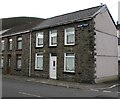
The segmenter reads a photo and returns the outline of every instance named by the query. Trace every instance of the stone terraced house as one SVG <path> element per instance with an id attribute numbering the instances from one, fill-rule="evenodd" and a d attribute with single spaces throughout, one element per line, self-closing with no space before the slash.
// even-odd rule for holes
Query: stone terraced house
<path id="1" fill-rule="evenodd" d="M 102 5 L 94 7 L 74 12 L 46 19 L 40 22 L 36 21 L 23 25 L 15 27 L 2 34 L 1 46 L 2 52 L 1 61 L 3 68 L 3 74 L 7 74 L 23 76 L 36 77 L 40 78 L 60 80 L 78 82 L 82 82 L 97 83 L 105 81 L 113 80 L 114 79 L 118 79 L 118 57 L 117 46 L 118 46 L 116 26 L 110 13 L 106 5 Z"/>

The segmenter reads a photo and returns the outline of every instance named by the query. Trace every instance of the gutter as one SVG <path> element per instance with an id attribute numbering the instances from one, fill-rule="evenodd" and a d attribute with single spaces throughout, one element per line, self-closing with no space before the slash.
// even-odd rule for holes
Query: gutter
<path id="1" fill-rule="evenodd" d="M 0 36 L 0 38 L 4 37 L 13 36 L 21 34 L 23 34 L 31 32 L 30 30 L 26 30 L 26 31 L 19 32 L 8 35 L 6 35 Z"/>

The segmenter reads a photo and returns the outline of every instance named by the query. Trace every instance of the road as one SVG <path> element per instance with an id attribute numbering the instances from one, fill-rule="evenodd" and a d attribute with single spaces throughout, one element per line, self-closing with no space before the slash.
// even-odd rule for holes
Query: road
<path id="1" fill-rule="evenodd" d="M 5 78 L 3 78 L 2 93 L 2 97 L 103 97 L 101 96 L 106 97 L 118 97 L 118 93 L 114 92 L 108 92 L 98 91 L 84 90 L 71 88 L 67 88 L 58 86 L 54 86 L 50 85 L 42 84 L 34 82 L 29 82 L 20 80 L 16 80 Z"/>

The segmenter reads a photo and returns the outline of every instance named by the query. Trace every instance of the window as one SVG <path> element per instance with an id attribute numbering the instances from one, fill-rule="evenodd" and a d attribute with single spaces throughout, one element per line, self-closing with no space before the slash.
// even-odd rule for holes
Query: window
<path id="1" fill-rule="evenodd" d="M 3 68 L 4 64 L 3 66 L 4 59 L 2 55 L 1 57 L 1 64 L 0 68 Z"/>
<path id="2" fill-rule="evenodd" d="M 12 39 L 10 39 L 8 40 L 9 44 L 8 42 L 9 46 L 8 44 L 9 50 L 12 50 Z"/>
<path id="3" fill-rule="evenodd" d="M 43 47 L 43 32 L 39 32 L 41 33 L 37 33 L 36 36 L 36 47 Z"/>
<path id="4" fill-rule="evenodd" d="M 1 43 L 1 49 L 3 52 L 5 45 L 4 40 L 2 40 Z"/>
<path id="5" fill-rule="evenodd" d="M 64 71 L 67 72 L 75 72 L 75 54 L 73 53 L 65 53 L 64 56 Z"/>
<path id="6" fill-rule="evenodd" d="M 22 37 L 18 37 L 17 40 L 17 49 L 22 49 Z"/>
<path id="7" fill-rule="evenodd" d="M 36 57 L 35 69 L 38 70 L 43 70 L 43 55 L 42 54 L 38 54 L 37 52 Z"/>
<path id="8" fill-rule="evenodd" d="M 49 45 L 52 46 L 57 46 L 57 30 L 53 30 L 49 32 Z"/>
<path id="9" fill-rule="evenodd" d="M 11 55 L 8 55 L 8 62 L 7 63 L 8 67 L 11 67 Z"/>
<path id="10" fill-rule="evenodd" d="M 69 28 L 65 29 L 65 45 L 75 45 L 75 29 L 73 28 Z"/>
<path id="11" fill-rule="evenodd" d="M 17 55 L 17 69 L 20 70 L 21 70 L 22 63 L 22 59 L 21 55 Z"/>

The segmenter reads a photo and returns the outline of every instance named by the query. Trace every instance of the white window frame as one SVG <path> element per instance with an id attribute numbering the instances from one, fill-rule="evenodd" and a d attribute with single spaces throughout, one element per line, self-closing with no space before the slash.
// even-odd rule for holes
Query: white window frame
<path id="1" fill-rule="evenodd" d="M 1 40 L 1 49 L 2 51 L 5 50 L 5 41 L 3 40 Z"/>
<path id="2" fill-rule="evenodd" d="M 64 32 L 65 32 L 64 35 L 64 44 L 67 45 L 75 45 L 75 29 L 74 27 L 71 27 L 67 28 L 66 28 Z M 71 44 L 67 43 L 67 37 L 68 33 L 72 34 L 70 32 L 66 32 L 67 29 L 68 29 L 72 28 L 74 31 L 73 30 L 74 36 L 74 43 L 69 43 Z"/>
<path id="3" fill-rule="evenodd" d="M 75 54 L 73 53 L 64 53 L 64 72 L 70 72 L 74 73 L 75 71 Z M 74 58 L 74 70 L 72 71 L 66 70 L 66 64 L 67 66 L 66 60 L 68 59 L 65 59 L 70 57 L 71 59 L 71 57 Z M 69 54 L 74 54 L 70 56 L 68 56 L 66 55 Z M 73 55 L 74 55 L 74 56 L 73 57 Z"/>
<path id="4" fill-rule="evenodd" d="M 52 37 L 56 37 L 56 42 L 57 40 L 57 35 L 57 30 L 54 30 L 50 31 L 49 32 L 49 46 L 57 46 L 57 41 L 56 43 L 56 44 L 52 44 Z M 55 33 L 54 31 L 55 31 L 56 31 Z M 55 34 L 52 34 L 53 33 Z"/>
<path id="5" fill-rule="evenodd" d="M 36 47 L 43 47 L 44 41 L 44 33 L 42 32 L 38 32 L 40 33 L 36 33 Z M 39 39 L 42 38 L 43 40 L 43 44 L 42 45 L 38 45 L 38 39 Z"/>
<path id="6" fill-rule="evenodd" d="M 43 54 L 37 53 L 36 52 L 35 59 L 35 70 L 43 70 L 43 66 L 40 68 L 37 67 L 37 65 L 38 61 L 37 63 L 37 58 L 42 58 L 43 60 Z M 39 54 L 39 55 L 38 56 L 38 54 Z M 43 61 L 42 62 L 43 64 Z"/>

